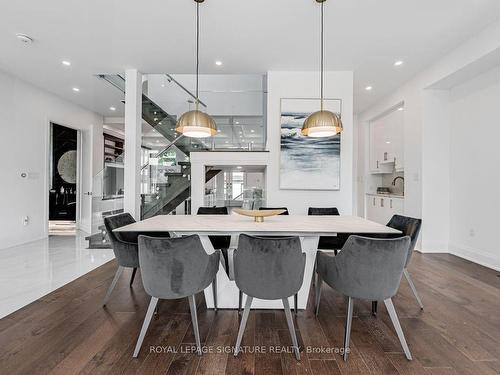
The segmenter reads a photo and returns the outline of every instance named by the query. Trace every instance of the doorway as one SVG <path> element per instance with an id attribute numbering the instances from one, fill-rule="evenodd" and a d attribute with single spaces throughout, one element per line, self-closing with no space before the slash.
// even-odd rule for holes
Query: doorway
<path id="1" fill-rule="evenodd" d="M 79 135 L 77 130 L 50 122 L 49 175 L 49 235 L 74 235 L 77 229 L 78 199 L 79 194 L 78 187 L 79 166 L 78 159 L 79 152 L 78 147 Z"/>

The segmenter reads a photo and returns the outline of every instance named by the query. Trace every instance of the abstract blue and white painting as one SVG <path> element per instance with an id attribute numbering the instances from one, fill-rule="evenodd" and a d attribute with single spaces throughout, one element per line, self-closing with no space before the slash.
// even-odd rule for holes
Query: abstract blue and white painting
<path id="1" fill-rule="evenodd" d="M 316 138 L 301 135 L 301 129 L 306 118 L 321 107 L 319 99 L 281 99 L 281 119 L 280 124 L 281 130 L 280 177 L 280 189 L 321 190 L 340 190 L 340 161 L 341 139 L 340 134 L 330 137 Z M 340 114 L 341 110 L 341 99 L 324 99 L 324 109 Z"/>

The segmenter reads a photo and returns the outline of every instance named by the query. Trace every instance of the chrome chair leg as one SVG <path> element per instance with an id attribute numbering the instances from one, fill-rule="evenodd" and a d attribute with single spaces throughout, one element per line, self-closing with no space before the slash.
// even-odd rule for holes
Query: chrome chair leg
<path id="1" fill-rule="evenodd" d="M 284 307 L 286 317 L 289 330 L 292 341 L 293 347 L 294 353 L 295 351 L 295 356 L 298 361 L 300 361 L 300 355 L 298 343 L 294 326 L 291 312 L 287 297 L 282 300 Z"/>
<path id="2" fill-rule="evenodd" d="M 346 318 L 345 332 L 344 339 L 344 361 L 348 361 L 348 355 L 350 350 L 349 346 L 350 342 L 350 337 L 352 324 L 353 308 L 353 298 L 349 297 L 348 298 L 348 302 Z"/>
<path id="3" fill-rule="evenodd" d="M 375 316 L 377 315 L 378 305 L 378 301 L 372 301 L 372 315 Z"/>
<path id="4" fill-rule="evenodd" d="M 234 356 L 236 357 L 239 353 L 242 339 L 246 325 L 250 310 L 253 298 L 254 297 L 248 296 L 247 296 L 244 310 L 242 318 L 239 329 L 236 343 L 235 348 Z"/>
<path id="5" fill-rule="evenodd" d="M 152 297 L 145 317 L 143 323 L 138 339 L 136 345 L 133 355 L 134 358 L 137 358 L 138 355 L 142 345 L 144 338 L 149 326 L 158 301 L 158 298 Z"/>
<path id="6" fill-rule="evenodd" d="M 412 279 L 407 269 L 405 268 L 403 271 L 403 273 L 419 305 L 422 310 L 424 308 L 421 300 L 418 294 Z"/>
<path id="7" fill-rule="evenodd" d="M 110 297 L 112 292 L 114 289 L 116 285 L 118 280 L 123 272 L 124 268 L 125 267 L 119 266 L 111 283 L 105 296 L 103 300 L 103 306 L 107 306 L 106 305 Z"/>
<path id="8" fill-rule="evenodd" d="M 240 289 L 239 294 L 238 310 L 238 314 L 241 314 L 242 308 L 242 301 L 243 297 L 243 293 Z"/>
<path id="9" fill-rule="evenodd" d="M 197 347 L 198 355 L 202 355 L 201 344 L 199 332 L 199 328 L 198 323 L 196 306 L 195 295 L 188 296 L 193 327 L 194 334 Z"/>
<path id="10" fill-rule="evenodd" d="M 412 360 L 412 357 L 399 321 L 398 317 L 391 298 L 384 300 L 384 302 L 396 332 L 399 339 L 402 347 L 408 360 Z"/>

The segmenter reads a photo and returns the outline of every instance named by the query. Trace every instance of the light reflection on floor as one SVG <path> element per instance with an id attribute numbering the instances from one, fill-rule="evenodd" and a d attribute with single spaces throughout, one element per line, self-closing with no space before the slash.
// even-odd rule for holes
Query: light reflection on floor
<path id="1" fill-rule="evenodd" d="M 114 258 L 112 249 L 87 249 L 87 242 L 84 238 L 86 234 L 79 232 L 75 236 L 52 236 L 48 238 L 9 248 L 0 250 L 0 318 L 9 314 L 83 275 Z"/>

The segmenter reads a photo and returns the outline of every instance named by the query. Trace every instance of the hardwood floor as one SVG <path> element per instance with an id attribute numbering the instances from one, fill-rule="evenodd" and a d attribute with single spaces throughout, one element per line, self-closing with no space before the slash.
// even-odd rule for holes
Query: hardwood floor
<path id="1" fill-rule="evenodd" d="M 166 374 L 400 374 L 438 375 L 443 374 L 500 374 L 500 279 L 496 272 L 450 255 L 441 254 L 423 255 L 415 253 L 410 270 L 425 307 L 424 311 L 420 310 L 404 279 L 394 302 L 414 360 L 410 362 L 406 360 L 383 304 L 379 304 L 378 317 L 371 316 L 371 302 L 356 301 L 351 338 L 351 354 L 346 364 L 337 353 L 328 351 L 342 346 L 345 310 L 343 297 L 324 285 L 320 315 L 316 318 L 313 312 L 313 291 L 306 311 L 300 311 L 295 323 L 302 352 L 302 362 L 297 362 L 292 353 L 285 350 L 291 343 L 283 311 L 254 311 L 250 314 L 242 345 L 252 349 L 234 358 L 229 349 L 235 344 L 239 321 L 236 311 L 221 310 L 216 313 L 205 308 L 203 295 L 197 296 L 201 340 L 208 352 L 200 357 L 190 351 L 194 342 L 187 299 L 175 301 L 162 301 L 145 339 L 139 358 L 133 360 L 132 353 L 149 300 L 138 277 L 132 289 L 128 286 L 130 271 L 125 271 L 106 308 L 101 308 L 101 301 L 116 269 L 114 260 L 14 313 L 0 320 L 0 373 L 5 374 Z"/>

